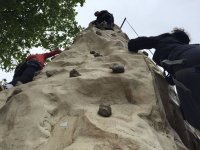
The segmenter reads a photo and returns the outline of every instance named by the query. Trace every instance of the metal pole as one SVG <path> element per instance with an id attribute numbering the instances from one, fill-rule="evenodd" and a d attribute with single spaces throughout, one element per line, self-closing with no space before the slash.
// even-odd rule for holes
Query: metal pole
<path id="1" fill-rule="evenodd" d="M 126 17 L 125 17 L 120 27 L 120 30 L 124 24 L 126 20 Z"/>

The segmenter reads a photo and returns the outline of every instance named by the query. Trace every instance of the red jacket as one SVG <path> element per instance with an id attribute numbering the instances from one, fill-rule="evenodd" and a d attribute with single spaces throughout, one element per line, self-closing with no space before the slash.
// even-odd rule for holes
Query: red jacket
<path id="1" fill-rule="evenodd" d="M 61 53 L 62 51 L 58 49 L 56 49 L 50 52 L 41 54 L 30 55 L 25 59 L 28 60 L 34 60 L 39 62 L 41 66 L 41 70 L 45 65 L 45 60 L 50 57 L 55 56 L 57 54 Z"/>

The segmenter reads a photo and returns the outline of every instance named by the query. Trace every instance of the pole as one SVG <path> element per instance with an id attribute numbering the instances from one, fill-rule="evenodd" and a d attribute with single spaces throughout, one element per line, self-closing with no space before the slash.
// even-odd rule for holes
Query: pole
<path id="1" fill-rule="evenodd" d="M 126 17 L 125 17 L 120 27 L 120 30 L 124 24 L 126 20 Z"/>

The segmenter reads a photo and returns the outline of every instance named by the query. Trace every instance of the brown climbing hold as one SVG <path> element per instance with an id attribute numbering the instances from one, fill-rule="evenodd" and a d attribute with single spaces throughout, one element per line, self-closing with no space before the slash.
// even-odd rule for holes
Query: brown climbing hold
<path id="1" fill-rule="evenodd" d="M 113 70 L 111 71 L 114 73 L 123 73 L 125 70 L 124 66 L 120 64 L 115 64 L 109 68 Z"/>
<path id="2" fill-rule="evenodd" d="M 104 104 L 100 104 L 98 114 L 101 116 L 106 117 L 110 117 L 112 114 L 111 106 L 109 105 Z"/>
<path id="3" fill-rule="evenodd" d="M 96 34 L 101 36 L 103 34 L 101 32 L 97 31 L 96 30 Z"/>
<path id="4" fill-rule="evenodd" d="M 50 77 L 57 73 L 57 71 L 56 70 L 52 70 L 50 71 L 46 71 L 46 76 L 49 77 Z"/>
<path id="5" fill-rule="evenodd" d="M 112 33 L 114 34 L 110 34 L 114 37 L 116 37 L 116 34 Z"/>
<path id="6" fill-rule="evenodd" d="M 70 71 L 70 77 L 74 77 L 81 76 L 81 74 L 75 69 L 74 69 Z"/>
<path id="7" fill-rule="evenodd" d="M 95 54 L 97 52 L 93 51 L 90 51 L 90 54 Z"/>
<path id="8" fill-rule="evenodd" d="M 102 57 L 104 55 L 99 54 L 101 53 L 96 52 L 94 55 L 94 57 Z"/>
<path id="9" fill-rule="evenodd" d="M 104 56 L 99 53 L 100 52 L 91 51 L 90 50 L 90 54 L 93 54 L 95 58 L 96 57 L 101 57 Z"/>

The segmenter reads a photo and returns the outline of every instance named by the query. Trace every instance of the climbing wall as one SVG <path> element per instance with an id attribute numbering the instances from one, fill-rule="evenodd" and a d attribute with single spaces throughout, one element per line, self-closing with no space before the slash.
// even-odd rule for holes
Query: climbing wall
<path id="1" fill-rule="evenodd" d="M 126 34 L 121 31 L 116 25 L 114 30 L 101 30 L 89 25 L 89 27 L 82 32 L 74 39 L 74 43 L 69 49 L 64 51 L 47 65 L 40 74 L 36 76 L 33 82 L 0 92 L 0 150 L 100 150 L 186 150 L 179 137 L 171 128 L 161 110 L 155 88 L 153 82 L 151 67 L 157 68 L 151 61 L 147 61 L 147 57 L 142 54 L 128 53 L 127 46 L 128 38 Z M 105 117 L 98 114 L 99 108 L 101 104 L 110 106 L 112 115 Z M 113 73 L 111 67 L 116 64 L 124 66 L 125 72 L 121 73 Z"/>

